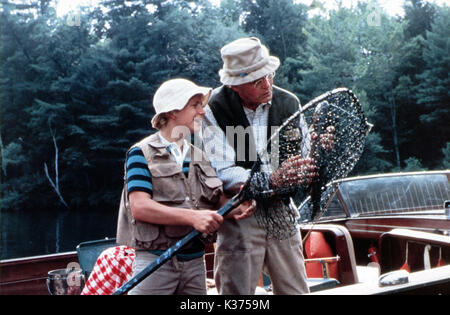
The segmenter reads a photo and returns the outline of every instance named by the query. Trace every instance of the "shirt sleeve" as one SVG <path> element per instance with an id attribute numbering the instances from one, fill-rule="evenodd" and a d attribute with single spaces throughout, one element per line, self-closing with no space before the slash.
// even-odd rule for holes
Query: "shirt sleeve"
<path id="1" fill-rule="evenodd" d="M 150 172 L 148 168 L 147 162 L 140 148 L 137 147 L 132 149 L 128 153 L 126 163 L 126 170 L 127 192 L 128 194 L 134 191 L 139 191 L 146 192 L 152 195 L 152 180 Z"/>
<path id="2" fill-rule="evenodd" d="M 218 174 L 219 179 L 223 182 L 225 191 L 232 193 L 236 193 L 240 190 L 240 186 L 246 182 L 251 171 L 235 165 L 235 154 L 234 150 L 227 141 L 225 134 L 219 126 L 209 106 L 205 106 L 205 111 L 206 113 L 203 119 L 202 126 L 201 140 L 203 146 L 203 150 Z"/>

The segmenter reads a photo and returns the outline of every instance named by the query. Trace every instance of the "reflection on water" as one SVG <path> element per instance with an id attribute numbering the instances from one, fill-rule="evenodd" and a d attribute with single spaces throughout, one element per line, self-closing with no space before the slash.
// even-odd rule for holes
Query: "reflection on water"
<path id="1" fill-rule="evenodd" d="M 0 246 L 0 259 L 7 259 L 63 252 L 74 251 L 80 242 L 108 237 L 115 237 L 117 217 L 117 211 L 105 212 L 95 212 L 63 210 L 59 212 L 48 210 L 24 211 L 2 211 L 0 217 L 1 237 Z"/>

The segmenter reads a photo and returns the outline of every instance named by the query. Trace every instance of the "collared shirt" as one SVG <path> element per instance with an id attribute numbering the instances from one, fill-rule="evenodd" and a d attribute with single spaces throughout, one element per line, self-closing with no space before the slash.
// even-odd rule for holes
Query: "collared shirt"
<path id="1" fill-rule="evenodd" d="M 240 186 L 249 178 L 250 170 L 235 165 L 235 152 L 233 148 L 227 141 L 225 133 L 220 128 L 208 104 L 204 109 L 206 113 L 202 122 L 202 133 L 201 133 L 203 148 L 210 161 L 212 166 L 216 169 L 218 176 L 222 181 L 224 185 L 224 189 L 230 192 L 236 193 L 240 190 Z M 255 111 L 244 107 L 244 111 L 249 122 L 252 127 L 256 148 L 258 153 L 265 149 L 267 142 L 267 130 L 269 111 L 271 104 L 260 104 Z M 310 145 L 309 136 L 303 138 L 302 145 L 302 155 L 306 157 L 310 149 Z M 303 135 L 308 135 L 308 128 L 303 116 L 301 116 L 300 123 L 300 127 Z"/>
<path id="2" fill-rule="evenodd" d="M 176 142 L 170 142 L 163 137 L 160 132 L 158 134 L 162 143 L 166 146 L 166 148 L 176 163 L 181 167 L 183 167 L 183 163 L 189 150 L 189 146 L 186 140 L 184 139 L 183 147 L 182 151 L 181 149 Z"/>
<path id="3" fill-rule="evenodd" d="M 265 145 L 267 141 L 267 135 L 268 115 L 271 104 L 270 102 L 265 104 L 260 104 L 254 111 L 244 106 L 243 108 L 250 126 L 252 126 L 253 136 L 255 140 L 256 150 L 259 153 L 265 149 Z"/>

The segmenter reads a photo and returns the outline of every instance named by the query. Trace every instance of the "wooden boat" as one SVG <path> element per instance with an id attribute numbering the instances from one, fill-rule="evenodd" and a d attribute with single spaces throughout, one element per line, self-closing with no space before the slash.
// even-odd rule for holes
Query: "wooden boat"
<path id="1" fill-rule="evenodd" d="M 349 178 L 339 182 L 337 191 L 320 220 L 312 224 L 304 224 L 300 227 L 303 237 L 311 231 L 309 240 L 320 239 L 315 245 L 304 246 L 307 270 L 313 294 L 450 294 L 450 208 L 445 209 L 445 202 L 450 200 L 450 170 L 407 173 L 383 174 L 370 176 Z M 0 261 L 0 294 L 40 295 L 49 294 L 46 283 L 49 270 L 65 268 L 71 263 L 80 263 L 80 251 Z M 213 246 L 208 246 L 206 255 L 207 275 L 211 279 L 214 254 Z M 94 243 L 99 246 L 95 252 L 96 256 L 102 249 L 114 244 L 114 239 Z M 266 277 L 262 277 L 261 285 L 270 291 L 270 286 Z M 313 246 L 319 250 L 312 251 Z"/>

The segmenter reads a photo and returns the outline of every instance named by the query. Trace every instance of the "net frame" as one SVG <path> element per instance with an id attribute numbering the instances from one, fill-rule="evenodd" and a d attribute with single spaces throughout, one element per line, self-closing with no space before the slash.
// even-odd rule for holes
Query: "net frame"
<path id="1" fill-rule="evenodd" d="M 282 132 L 289 132 L 295 128 L 295 119 L 302 115 L 310 126 L 311 142 L 311 147 L 308 157 L 313 161 L 316 167 L 317 177 L 306 179 L 307 172 L 301 174 L 301 168 L 293 167 L 293 180 L 279 189 L 271 189 L 263 191 L 259 188 L 271 185 L 265 184 L 253 185 L 249 199 L 256 199 L 262 205 L 254 215 L 262 228 L 266 231 L 269 238 L 282 240 L 288 238 L 298 232 L 299 222 L 309 222 L 318 220 L 326 208 L 338 186 L 329 184 L 339 179 L 345 178 L 355 166 L 363 151 L 366 137 L 372 126 L 368 123 L 358 100 L 351 90 L 344 88 L 339 88 L 318 96 L 289 118 L 284 123 L 270 139 L 266 151 L 259 154 L 263 156 L 268 152 L 269 143 L 277 142 L 280 147 L 284 147 Z M 298 144 L 288 144 L 289 149 L 279 150 L 280 157 L 275 158 L 282 166 L 287 159 L 297 156 L 301 156 L 301 150 Z M 322 136 L 329 136 L 331 131 L 334 139 L 331 147 L 322 144 Z M 258 172 L 254 174 L 259 183 L 267 180 L 268 176 L 260 176 Z M 299 213 L 295 201 L 304 204 L 303 213 Z M 294 173 L 300 169 L 300 175 Z"/>

